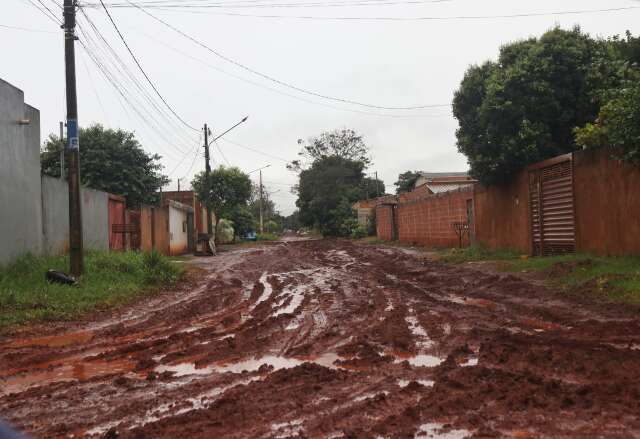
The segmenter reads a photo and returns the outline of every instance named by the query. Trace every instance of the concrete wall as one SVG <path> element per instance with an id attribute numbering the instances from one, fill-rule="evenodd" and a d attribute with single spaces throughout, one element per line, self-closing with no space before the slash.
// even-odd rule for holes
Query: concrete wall
<path id="1" fill-rule="evenodd" d="M 42 175 L 42 209 L 44 228 L 44 251 L 49 254 L 59 254 L 67 252 L 69 248 L 68 181 Z M 87 188 L 81 188 L 83 235 L 83 242 L 85 249 L 109 250 L 108 201 L 108 193 Z"/>
<path id="2" fill-rule="evenodd" d="M 168 207 L 169 211 L 169 238 L 170 236 L 169 251 L 169 255 L 179 255 L 188 253 L 188 236 L 186 224 L 187 220 L 187 211 L 176 207 L 170 204 Z"/>
<path id="3" fill-rule="evenodd" d="M 24 103 L 24 95 L 22 91 L 0 79 L 0 264 L 4 264 L 18 256 L 27 252 L 39 253 L 42 247 L 41 243 L 42 231 L 40 173 L 39 151 L 40 145 L 40 116 L 38 110 Z"/>

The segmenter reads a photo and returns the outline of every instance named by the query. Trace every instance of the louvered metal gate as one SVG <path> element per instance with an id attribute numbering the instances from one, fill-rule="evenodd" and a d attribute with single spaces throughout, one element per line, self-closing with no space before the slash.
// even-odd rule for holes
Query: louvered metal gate
<path id="1" fill-rule="evenodd" d="M 575 227 L 573 181 L 573 166 L 570 154 L 547 165 L 543 163 L 537 169 L 530 169 L 529 178 L 531 227 L 533 250 L 534 255 L 551 255 L 575 252 Z"/>

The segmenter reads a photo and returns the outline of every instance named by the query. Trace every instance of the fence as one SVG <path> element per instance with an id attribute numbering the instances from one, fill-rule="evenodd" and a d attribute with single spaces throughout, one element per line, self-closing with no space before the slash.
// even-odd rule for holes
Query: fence
<path id="1" fill-rule="evenodd" d="M 509 248 L 528 254 L 551 254 L 569 251 L 586 252 L 603 255 L 621 255 L 640 254 L 640 168 L 616 160 L 609 149 L 577 151 L 576 152 L 532 165 L 515 176 L 509 184 L 487 188 L 476 186 L 474 197 L 476 220 L 476 240 L 491 248 Z"/>
<path id="2" fill-rule="evenodd" d="M 394 205 L 390 204 L 383 204 L 378 206 L 376 211 L 377 235 L 380 239 L 389 240 L 397 239 L 402 242 L 433 247 L 453 247 L 459 245 L 459 237 L 454 228 L 454 223 L 467 223 L 472 222 L 473 214 L 473 188 L 465 188 L 444 193 L 401 198 L 400 202 Z M 469 235 L 467 234 L 464 240 L 465 245 L 469 243 Z M 413 199 L 403 203 L 402 199 Z"/>

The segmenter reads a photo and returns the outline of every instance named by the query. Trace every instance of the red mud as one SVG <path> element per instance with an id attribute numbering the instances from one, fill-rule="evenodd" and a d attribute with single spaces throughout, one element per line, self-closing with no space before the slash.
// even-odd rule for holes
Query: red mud
<path id="1" fill-rule="evenodd" d="M 635 310 L 624 307 L 578 302 L 513 276 L 491 274 L 477 268 L 446 265 L 395 248 L 360 246 L 341 241 L 302 241 L 229 251 L 216 257 L 192 261 L 206 271 L 187 288 L 165 294 L 88 323 L 69 324 L 66 330 L 33 338 L 0 339 L 0 417 L 35 437 L 203 437 L 342 437 L 543 438 L 640 437 L 640 321 Z"/>

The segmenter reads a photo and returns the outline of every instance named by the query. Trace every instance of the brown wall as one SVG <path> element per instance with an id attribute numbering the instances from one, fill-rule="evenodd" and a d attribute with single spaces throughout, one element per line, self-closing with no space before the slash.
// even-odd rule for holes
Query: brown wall
<path id="1" fill-rule="evenodd" d="M 457 190 L 445 193 L 429 196 L 421 200 L 399 204 L 397 214 L 398 239 L 403 242 L 433 247 L 459 247 L 459 238 L 453 227 L 453 222 L 467 222 L 467 200 L 473 199 L 473 192 L 470 188 L 466 190 Z M 468 244 L 468 236 L 462 242 Z"/>
<path id="2" fill-rule="evenodd" d="M 640 167 L 622 163 L 611 157 L 611 150 L 600 149 L 573 152 L 574 191 L 576 230 L 576 251 L 604 255 L 623 255 L 640 254 Z M 484 188 L 476 185 L 475 194 L 475 229 L 477 241 L 491 248 L 508 248 L 530 254 L 532 250 L 530 227 L 528 180 L 529 169 L 540 165 L 534 164 L 521 172 L 507 185 Z"/>
<path id="3" fill-rule="evenodd" d="M 154 248 L 163 254 L 170 255 L 169 222 L 169 214 L 168 207 L 159 207 L 143 206 L 140 210 L 140 212 L 141 247 L 143 251 L 150 251 Z"/>
<path id="4" fill-rule="evenodd" d="M 595 150 L 574 152 L 574 176 L 576 223 L 576 246 L 578 251 L 607 255 L 621 255 L 640 254 L 640 168 L 611 158 L 611 150 Z"/>
<path id="5" fill-rule="evenodd" d="M 476 185 L 474 190 L 475 240 L 491 248 L 507 248 L 527 253 L 531 252 L 528 181 L 528 172 L 521 172 L 515 176 L 510 183 L 498 186 L 484 187 Z"/>
<path id="6" fill-rule="evenodd" d="M 377 206 L 376 211 L 376 233 L 378 238 L 384 240 L 388 240 L 390 241 L 394 239 L 393 232 L 393 205 L 381 205 Z"/>

